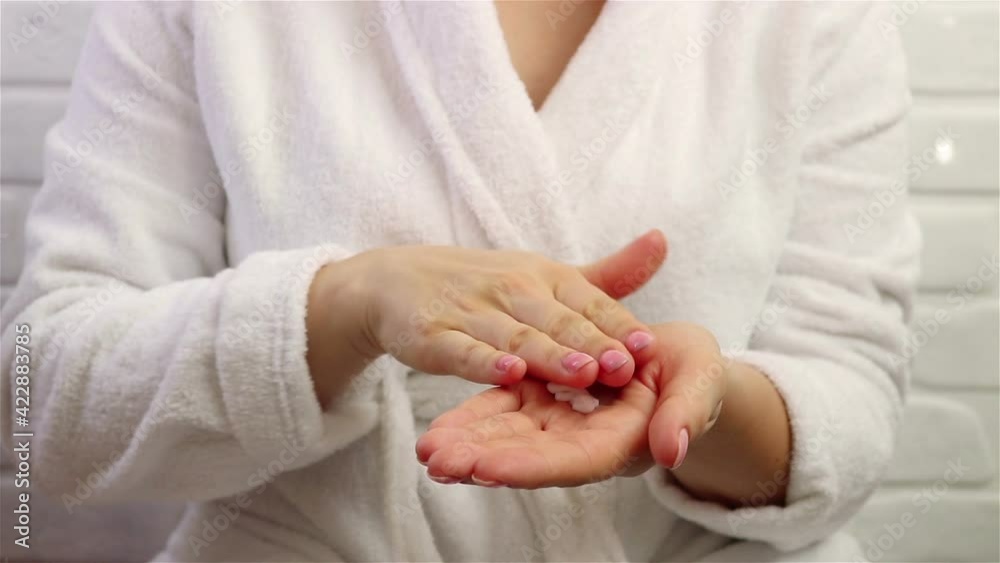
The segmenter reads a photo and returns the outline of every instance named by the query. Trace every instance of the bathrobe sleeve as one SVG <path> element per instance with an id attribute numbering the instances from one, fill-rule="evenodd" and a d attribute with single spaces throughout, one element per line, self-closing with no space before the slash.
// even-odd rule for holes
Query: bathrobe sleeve
<path id="1" fill-rule="evenodd" d="M 919 230 L 907 207 L 903 170 L 907 152 L 905 119 L 910 101 L 900 43 L 894 32 L 879 29 L 880 22 L 890 21 L 881 6 L 836 5 L 823 18 L 833 29 L 818 34 L 811 85 L 828 91 L 828 99 L 806 123 L 795 214 L 764 311 L 773 310 L 752 336 L 749 347 L 734 358 L 758 368 L 771 379 L 785 401 L 794 438 L 790 476 L 778 475 L 771 482 L 758 484 L 761 494 L 745 500 L 749 507 L 733 510 L 688 496 L 664 471 L 649 474 L 654 494 L 681 517 L 728 536 L 766 542 L 781 550 L 792 550 L 829 535 L 850 519 L 875 489 L 891 458 L 907 382 L 905 342 L 920 243 Z M 764 495 L 785 479 L 789 480 L 785 507 L 764 506 Z"/>
<path id="2" fill-rule="evenodd" d="M 225 252 L 224 200 L 194 90 L 190 33 L 180 13 L 184 5 L 139 3 L 110 6 L 97 11 L 80 60 L 65 118 L 46 137 L 46 178 L 27 219 L 26 268 L 3 314 L 2 370 L 3 432 L 32 430 L 32 477 L 43 489 L 88 500 L 125 498 L 208 499 L 254 488 L 266 477 L 309 464 L 365 434 L 376 422 L 376 406 L 363 391 L 324 413 L 317 401 L 306 361 L 305 317 L 308 287 L 321 265 L 348 256 L 346 249 L 324 245 L 255 254 L 228 268 Z M 14 428 L 14 377 L 30 364 L 30 426 Z M 15 335 L 30 326 L 28 350 L 15 357 Z M 372 382 L 379 374 L 372 371 L 359 380 Z"/>

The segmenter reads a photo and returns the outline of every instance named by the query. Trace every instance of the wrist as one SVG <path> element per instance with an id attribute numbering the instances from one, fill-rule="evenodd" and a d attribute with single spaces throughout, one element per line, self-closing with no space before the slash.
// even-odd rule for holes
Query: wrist
<path id="1" fill-rule="evenodd" d="M 368 258 L 367 253 L 362 253 L 341 261 L 328 264 L 319 270 L 313 283 L 317 288 L 317 303 L 322 317 L 321 321 L 347 343 L 364 361 L 372 361 L 385 353 L 376 336 L 376 311 L 373 306 L 372 288 L 367 271 Z"/>
<path id="2" fill-rule="evenodd" d="M 723 367 L 720 378 L 720 386 L 722 391 L 715 409 L 709 417 L 703 437 L 714 440 L 732 430 L 734 425 L 738 426 L 737 421 L 743 419 L 747 405 L 746 398 L 746 385 L 745 378 L 741 376 L 741 365 L 735 360 L 728 357 L 720 356 L 720 363 Z"/>
<path id="3" fill-rule="evenodd" d="M 366 317 L 367 297 L 354 265 L 348 259 L 325 265 L 316 272 L 309 290 L 306 312 L 307 361 L 317 398 L 323 408 L 329 406 L 332 400 L 341 393 L 354 376 L 362 371 L 368 363 L 380 355 L 379 349 L 371 344 Z"/>

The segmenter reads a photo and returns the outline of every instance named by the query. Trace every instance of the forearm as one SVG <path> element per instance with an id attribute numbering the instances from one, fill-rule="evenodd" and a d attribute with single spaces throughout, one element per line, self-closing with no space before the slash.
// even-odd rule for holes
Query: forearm
<path id="1" fill-rule="evenodd" d="M 791 449 L 791 430 L 784 402 L 778 392 L 764 374 L 750 366 L 735 362 L 728 366 L 728 388 L 718 420 L 712 428 L 691 445 L 684 463 L 672 473 L 688 491 L 697 496 L 735 507 L 749 504 L 760 505 L 760 495 L 765 495 L 769 504 L 783 504 L 787 487 Z"/>
<path id="2" fill-rule="evenodd" d="M 309 290 L 306 320 L 307 336 L 307 361 L 319 402 L 325 408 L 341 393 L 345 390 L 353 377 L 362 372 L 367 365 L 381 354 L 372 344 L 375 340 L 366 334 L 364 300 L 362 296 L 363 284 L 354 271 L 352 259 L 329 263 L 319 270 L 313 280 Z"/>

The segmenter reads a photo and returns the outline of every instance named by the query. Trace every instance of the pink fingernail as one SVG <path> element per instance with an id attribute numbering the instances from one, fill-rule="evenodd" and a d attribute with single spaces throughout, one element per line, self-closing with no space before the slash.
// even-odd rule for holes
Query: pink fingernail
<path id="1" fill-rule="evenodd" d="M 635 331 L 626 338 L 626 345 L 629 350 L 633 352 L 636 352 L 645 348 L 654 341 L 654 337 L 650 333 L 643 331 Z"/>
<path id="2" fill-rule="evenodd" d="M 689 431 L 685 428 L 679 432 L 679 439 L 678 452 L 674 464 L 670 469 L 675 469 L 679 468 L 685 459 L 689 443 Z"/>
<path id="3" fill-rule="evenodd" d="M 603 353 L 600 357 L 599 363 L 605 371 L 610 372 L 617 370 L 626 364 L 629 359 L 627 355 L 615 350 L 610 350 Z"/>
<path id="4" fill-rule="evenodd" d="M 506 355 L 497 360 L 496 365 L 497 368 L 500 372 L 505 373 L 517 362 L 519 358 L 515 356 L 511 355 Z"/>
<path id="5" fill-rule="evenodd" d="M 499 482 L 493 481 L 482 480 L 473 475 L 471 478 L 472 482 L 477 485 L 490 488 L 496 488 L 500 487 L 505 486 L 504 484 Z"/>
<path id="6" fill-rule="evenodd" d="M 445 484 L 447 485 L 459 483 L 461 480 L 456 478 L 445 476 L 437 476 L 429 474 L 427 475 L 431 480 L 441 484 Z"/>
<path id="7" fill-rule="evenodd" d="M 578 352 L 574 352 L 566 356 L 562 361 L 562 365 L 571 373 L 575 373 L 588 364 L 595 361 L 593 358 L 586 354 Z"/>

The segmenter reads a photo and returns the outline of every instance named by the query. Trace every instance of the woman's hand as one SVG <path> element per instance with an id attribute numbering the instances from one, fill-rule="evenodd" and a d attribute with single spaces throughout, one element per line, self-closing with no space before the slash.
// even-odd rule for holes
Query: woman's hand
<path id="1" fill-rule="evenodd" d="M 658 270 L 666 257 L 666 242 L 661 232 L 653 230 L 621 250 L 588 267 L 567 266 L 533 253 L 441 247 L 390 247 L 369 251 L 321 269 L 312 286 L 308 320 L 310 364 L 316 379 L 324 378 L 324 368 L 346 365 L 344 345 L 330 340 L 348 340 L 358 356 L 368 361 L 386 352 L 417 370 L 435 374 L 452 374 L 472 381 L 490 384 L 513 384 L 529 372 L 537 378 L 583 388 L 598 381 L 610 386 L 622 386 L 631 379 L 635 366 L 631 353 L 642 349 L 654 339 L 647 328 L 615 300 L 636 290 Z M 328 396 L 329 385 L 317 380 L 317 393 Z"/>
<path id="2" fill-rule="evenodd" d="M 602 404 L 590 415 L 574 412 L 567 403 L 555 401 L 542 382 L 528 378 L 515 385 L 487 390 L 438 418 L 417 444 L 417 454 L 432 478 L 440 482 L 460 482 L 528 488 L 579 485 L 616 476 L 640 474 L 656 462 L 665 467 L 676 468 L 683 462 L 690 444 L 708 432 L 718 418 L 729 381 L 729 371 L 715 339 L 705 328 L 686 323 L 671 323 L 654 326 L 655 344 L 637 353 L 638 373 L 621 389 L 595 388 Z"/>
<path id="3" fill-rule="evenodd" d="M 655 392 L 634 378 L 623 387 L 604 393 L 604 402 L 591 414 L 582 414 L 573 410 L 568 403 L 556 401 L 541 380 L 527 378 L 513 386 L 492 388 L 477 395 L 436 419 L 425 434 L 418 440 L 416 448 L 418 459 L 427 466 L 429 478 L 442 483 L 472 483 L 484 486 L 505 486 L 530 489 L 554 486 L 574 486 L 621 475 L 639 475 L 651 465 L 647 444 L 647 427 L 656 402 Z"/>

